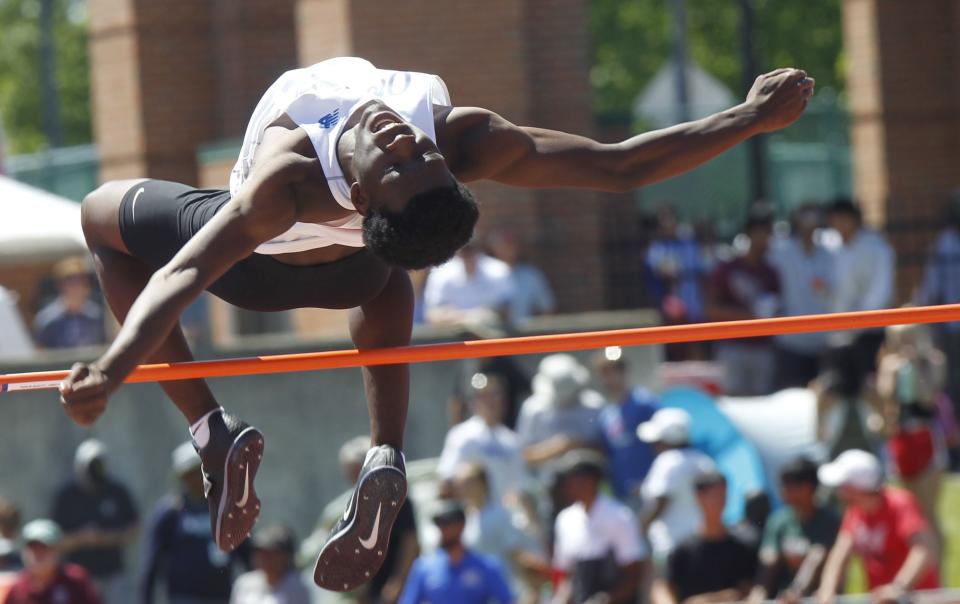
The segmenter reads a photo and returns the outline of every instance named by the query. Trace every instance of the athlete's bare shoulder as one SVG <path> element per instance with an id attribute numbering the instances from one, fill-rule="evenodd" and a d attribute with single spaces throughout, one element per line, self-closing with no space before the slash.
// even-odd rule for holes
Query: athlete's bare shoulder
<path id="1" fill-rule="evenodd" d="M 264 129 L 262 138 L 254 154 L 253 170 L 259 165 L 268 163 L 271 159 L 281 155 L 292 154 L 316 160 L 316 152 L 306 132 L 284 113 Z"/>
<path id="2" fill-rule="evenodd" d="M 344 209 L 335 202 L 329 189 L 321 162 L 317 158 L 315 149 L 306 132 L 285 114 L 279 117 L 264 130 L 262 140 L 255 152 L 250 179 L 269 179 L 286 184 L 296 206 L 298 220 L 305 222 L 323 222 L 343 217 Z"/>
<path id="3" fill-rule="evenodd" d="M 528 150 L 531 139 L 512 123 L 491 110 L 475 107 L 452 107 L 441 113 L 435 113 L 436 119 L 437 145 L 447 161 L 449 167 L 456 177 L 465 182 L 491 178 L 505 165 Z"/>
<path id="4" fill-rule="evenodd" d="M 482 142 L 492 134 L 514 126 L 496 113 L 484 108 L 472 107 L 438 107 L 435 113 L 435 125 L 438 147 L 446 159 L 451 170 L 461 178 L 472 173 L 477 157 L 475 151 Z"/>

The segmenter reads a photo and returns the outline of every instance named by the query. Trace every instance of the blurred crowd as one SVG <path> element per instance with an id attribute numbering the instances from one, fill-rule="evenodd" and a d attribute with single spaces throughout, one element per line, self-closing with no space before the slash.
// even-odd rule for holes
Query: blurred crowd
<path id="1" fill-rule="evenodd" d="M 38 349 L 65 349 L 103 345 L 106 340 L 106 321 L 103 299 L 97 290 L 91 267 L 83 257 L 67 257 L 55 265 L 49 278 L 43 283 L 32 325 L 27 325 L 23 319 L 14 293 L 0 285 L 0 330 L 5 336 L 0 344 L 0 360 L 25 358 Z"/>
<path id="2" fill-rule="evenodd" d="M 960 362 L 960 323 L 935 326 L 906 326 L 666 346 L 666 361 L 718 368 L 719 379 L 694 381 L 708 395 L 763 397 L 792 388 L 806 389 L 815 400 L 817 451 L 790 459 L 776 467 L 777 482 L 766 491 L 740 492 L 736 467 L 721 463 L 695 437 L 707 420 L 632 380 L 621 349 L 602 350 L 586 365 L 566 354 L 546 356 L 532 377 L 512 358 L 489 358 L 466 364 L 449 403 L 450 428 L 435 462 L 411 475 L 411 495 L 399 514 L 381 572 L 358 592 L 320 598 L 361 604 L 484 603 L 694 604 L 775 599 L 791 603 L 811 594 L 826 604 L 842 589 L 848 563 L 854 554 L 864 561 L 867 583 L 877 602 L 897 602 L 910 590 L 937 588 L 943 541 L 937 509 L 943 474 L 958 463 L 958 376 L 947 368 Z M 319 600 L 309 578 L 317 553 L 348 499 L 370 444 L 368 436 L 345 441 L 340 452 L 345 492 L 325 507 L 314 532 L 299 542 L 293 530 L 283 525 L 262 525 L 245 545 L 229 556 L 219 551 L 211 538 L 199 458 L 189 442 L 170 453 L 178 488 L 143 517 L 121 477 L 111 474 L 105 445 L 92 439 L 78 447 L 73 474 L 44 510 L 31 510 L 26 524 L 14 503 L 0 499 L 0 604 L 47 603 L 293 604 Z M 787 225 L 778 224 L 767 207 L 755 205 L 731 245 L 717 244 L 709 229 L 689 229 L 668 205 L 658 209 L 656 233 L 645 252 L 645 286 L 666 324 L 676 324 L 888 308 L 894 303 L 895 255 L 883 235 L 865 226 L 859 208 L 848 199 L 796 207 Z M 458 326 L 480 335 L 501 333 L 557 308 L 546 277 L 526 259 L 520 237 L 507 228 L 468 244 L 449 264 L 415 275 L 418 322 Z M 0 321 L 8 348 L 19 333 L 29 346 L 62 349 L 104 342 L 104 310 L 84 259 L 59 262 L 32 328 L 19 325 L 0 290 Z M 960 198 L 929 256 L 916 304 L 960 303 Z M 740 513 L 730 522 L 731 499 Z"/>
<path id="3" fill-rule="evenodd" d="M 826 604 L 841 590 L 851 556 L 861 557 L 876 602 L 898 602 L 907 591 L 939 588 L 942 539 L 935 509 L 944 460 L 897 453 L 925 447 L 921 431 L 942 444 L 952 435 L 928 419 L 944 385 L 934 349 L 917 327 L 900 327 L 884 332 L 878 373 L 864 381 L 884 399 L 899 428 L 884 441 L 868 441 L 867 450 L 847 448 L 826 459 L 804 453 L 777 467 L 778 482 L 767 492 L 742 493 L 729 486 L 738 479 L 736 466 L 723 465 L 697 442 L 698 416 L 629 380 L 630 369 L 619 348 L 598 352 L 587 367 L 567 354 L 547 355 L 529 380 L 510 358 L 485 362 L 451 404 L 452 423 L 436 459 L 410 464 L 411 493 L 398 517 L 381 572 L 355 594 L 316 594 L 310 580 L 316 555 L 350 495 L 371 442 L 367 436 L 353 437 L 340 448 L 344 493 L 326 506 L 313 532 L 299 544 L 290 527 L 261 525 L 248 542 L 229 556 L 219 551 L 211 538 L 200 461 L 191 443 L 183 443 L 170 454 L 178 489 L 158 502 L 144 521 L 123 480 L 111 472 L 106 447 L 96 439 L 83 442 L 76 451 L 73 475 L 54 495 L 47 515 L 22 524 L 19 510 L 10 501 L 0 501 L 0 604 L 53 603 L 287 604 L 340 601 L 361 604 L 560 603 L 677 603 L 795 601 L 812 594 Z M 126 564 L 139 531 L 142 544 L 137 574 Z M 743 497 L 741 519 L 728 523 L 729 497 Z"/>

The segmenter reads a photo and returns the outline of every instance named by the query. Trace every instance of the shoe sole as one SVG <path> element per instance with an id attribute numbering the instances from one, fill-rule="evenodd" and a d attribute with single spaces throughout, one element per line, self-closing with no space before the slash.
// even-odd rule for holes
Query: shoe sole
<path id="1" fill-rule="evenodd" d="M 227 453 L 223 470 L 224 483 L 225 487 L 221 493 L 216 521 L 215 540 L 221 550 L 228 553 L 237 548 L 249 535 L 260 513 L 261 504 L 254 487 L 255 477 L 262 459 L 264 448 L 264 441 L 262 433 L 254 427 L 247 427 L 235 439 Z"/>
<path id="2" fill-rule="evenodd" d="M 315 566 L 314 581 L 320 588 L 339 592 L 350 591 L 371 580 L 381 567 L 387 550 L 393 525 L 406 496 L 406 479 L 401 471 L 390 468 L 381 468 L 366 475 L 357 488 L 353 505 L 353 520 L 337 534 L 328 539 L 320 553 Z M 368 544 L 376 531 L 376 538 L 369 547 L 363 543 Z"/>

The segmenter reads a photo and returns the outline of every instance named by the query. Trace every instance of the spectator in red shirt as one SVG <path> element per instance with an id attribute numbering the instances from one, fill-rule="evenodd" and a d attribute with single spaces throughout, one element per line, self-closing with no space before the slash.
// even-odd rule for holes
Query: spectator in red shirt
<path id="1" fill-rule="evenodd" d="M 62 563 L 59 550 L 63 537 L 62 532 L 58 525 L 50 520 L 43 519 L 30 522 L 23 528 L 22 535 L 25 545 L 23 556 L 25 568 L 18 575 L 15 583 L 2 604 L 103 604 L 91 580 L 83 568 L 74 564 Z"/>
<path id="2" fill-rule="evenodd" d="M 706 318 L 710 321 L 729 321 L 773 317 L 781 311 L 780 295 L 781 291 L 778 274 L 766 258 L 773 232 L 773 215 L 768 209 L 759 206 L 751 210 L 743 232 L 749 242 L 746 252 L 730 261 L 720 264 L 712 275 L 706 309 Z M 724 388 L 726 393 L 733 396 L 756 396 L 769 394 L 773 389 L 776 358 L 772 338 L 765 337 L 723 341 L 716 344 L 716 357 L 724 369 Z"/>
<path id="3" fill-rule="evenodd" d="M 940 586 L 937 565 L 937 552 L 935 537 L 914 498 L 906 491 L 885 486 L 879 461 L 872 454 L 858 450 L 847 450 L 831 463 L 820 467 L 819 478 L 824 485 L 837 488 L 839 497 L 847 507 L 839 534 L 826 563 L 819 593 L 820 604 L 832 603 L 852 553 L 859 555 L 863 560 L 873 601 L 879 604 L 893 604 L 902 600 L 905 595 L 913 590 L 936 589 Z"/>

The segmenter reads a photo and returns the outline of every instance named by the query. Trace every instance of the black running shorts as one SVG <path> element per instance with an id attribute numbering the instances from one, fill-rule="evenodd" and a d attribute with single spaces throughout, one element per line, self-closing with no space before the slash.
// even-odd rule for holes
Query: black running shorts
<path id="1" fill-rule="evenodd" d="M 294 266 L 280 262 L 269 255 L 255 253 L 239 261 L 207 289 L 212 293 L 235 306 L 256 311 L 279 311 L 297 308 L 349 308 L 361 305 L 374 297 L 385 285 L 390 268 L 364 248 L 356 253 L 335 262 L 310 266 Z M 145 180 L 126 192 L 120 206 L 119 226 L 121 235 L 130 254 L 156 270 L 165 265 L 230 199 L 230 191 L 214 189 L 196 189 L 179 183 L 157 180 Z"/>

